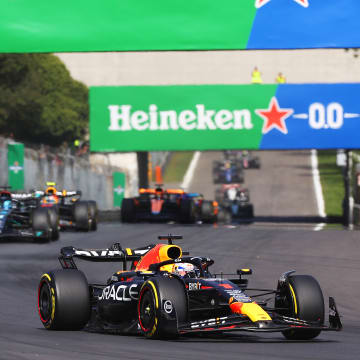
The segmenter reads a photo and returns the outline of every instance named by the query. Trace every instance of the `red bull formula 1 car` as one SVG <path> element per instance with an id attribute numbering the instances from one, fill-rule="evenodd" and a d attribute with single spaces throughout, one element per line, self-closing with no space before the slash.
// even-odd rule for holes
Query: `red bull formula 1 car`
<path id="1" fill-rule="evenodd" d="M 208 223 L 212 223 L 217 220 L 218 208 L 217 202 L 213 201 L 205 200 L 201 194 L 197 193 L 188 193 L 181 189 L 164 189 L 160 186 L 154 188 L 140 189 L 138 197 L 124 199 L 121 208 L 121 218 L 122 222 L 132 222 L 144 220 L 153 221 L 174 221 L 184 223 L 193 223 L 200 221 Z"/>
<path id="2" fill-rule="evenodd" d="M 182 237 L 169 235 L 158 238 L 167 242 L 135 249 L 123 248 L 117 243 L 106 249 L 80 249 L 69 247 L 62 248 L 59 260 L 63 269 L 48 272 L 42 275 L 38 288 L 38 308 L 40 319 L 46 329 L 53 330 L 79 330 L 85 327 L 94 331 L 114 331 L 125 334 L 136 334 L 140 333 L 149 338 L 172 338 L 183 334 L 222 331 L 281 332 L 288 340 L 309 340 L 318 336 L 322 331 L 341 330 L 340 318 L 333 298 L 329 298 L 329 325 L 325 325 L 324 320 L 325 307 L 322 291 L 317 281 L 310 275 L 295 275 L 293 271 L 288 271 L 281 276 L 275 290 L 248 288 L 248 280 L 242 277 L 252 274 L 250 269 L 237 270 L 237 274 L 211 274 L 210 267 L 214 261 L 208 257 L 192 256 L 182 251 L 181 247 L 173 244 L 173 240 Z M 103 284 L 89 284 L 83 272 L 77 269 L 74 258 L 98 262 L 117 262 L 122 265 L 122 269 L 115 273 Z M 233 276 L 230 280 L 224 276 Z"/>
<path id="3" fill-rule="evenodd" d="M 55 183 L 48 182 L 45 191 L 35 191 L 34 196 L 37 199 L 38 207 L 49 209 L 54 230 L 56 229 L 58 237 L 58 233 L 59 229 L 73 228 L 74 229 L 84 231 L 93 231 L 97 230 L 98 214 L 98 210 L 96 201 L 90 200 L 87 201 L 81 200 L 82 191 L 66 191 L 68 190 L 57 191 Z"/>

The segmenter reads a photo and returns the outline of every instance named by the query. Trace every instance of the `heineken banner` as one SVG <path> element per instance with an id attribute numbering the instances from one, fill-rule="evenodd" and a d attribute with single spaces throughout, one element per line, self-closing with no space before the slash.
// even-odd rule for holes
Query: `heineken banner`
<path id="1" fill-rule="evenodd" d="M 85 0 L 57 0 L 46 2 L 42 0 L 2 0 L 1 5 L 0 38 L 0 52 L 53 52 L 175 50 L 277 49 L 308 48 L 330 47 L 351 48 L 360 46 L 360 23 L 358 19 L 360 12 L 360 0 L 224 0 L 220 2 L 213 0 L 135 0 L 109 0 L 105 1 Z"/>
<path id="2" fill-rule="evenodd" d="M 24 145 L 20 143 L 15 143 L 13 144 L 8 144 L 8 183 L 10 187 L 11 185 L 11 190 L 24 190 Z"/>
<path id="3" fill-rule="evenodd" d="M 115 207 L 121 207 L 121 205 L 125 195 L 125 183 L 126 185 L 125 178 L 125 173 L 115 172 L 113 174 L 113 184 L 114 188 L 113 205 Z"/>
<path id="4" fill-rule="evenodd" d="M 90 92 L 90 145 L 92 151 L 152 151 L 236 149 L 299 149 L 360 148 L 360 103 L 358 99 L 360 92 L 360 84 L 285 84 L 283 85 L 224 85 L 156 86 L 91 87 Z"/>

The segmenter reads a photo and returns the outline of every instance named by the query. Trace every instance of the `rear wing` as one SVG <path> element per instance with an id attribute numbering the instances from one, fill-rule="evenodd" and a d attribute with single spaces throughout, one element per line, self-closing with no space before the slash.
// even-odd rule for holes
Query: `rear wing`
<path id="1" fill-rule="evenodd" d="M 74 259 L 75 258 L 88 261 L 97 262 L 118 262 L 123 264 L 123 270 L 127 270 L 127 262 L 132 262 L 138 260 L 156 245 L 150 245 L 146 247 L 135 249 L 125 248 L 127 249 L 122 249 L 121 245 L 115 242 L 110 248 L 106 249 L 80 249 L 73 247 L 63 247 L 60 252 L 59 261 L 63 269 L 77 269 Z"/>

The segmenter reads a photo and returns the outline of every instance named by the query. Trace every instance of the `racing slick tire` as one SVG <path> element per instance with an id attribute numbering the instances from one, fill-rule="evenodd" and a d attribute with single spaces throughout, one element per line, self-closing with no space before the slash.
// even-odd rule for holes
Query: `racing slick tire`
<path id="1" fill-rule="evenodd" d="M 193 200 L 191 199 L 184 199 L 181 201 L 180 208 L 180 222 L 182 223 L 186 223 L 190 224 L 194 223 L 197 219 L 196 218 L 195 212 L 196 210 L 196 206 Z"/>
<path id="2" fill-rule="evenodd" d="M 254 211 L 253 206 L 251 203 L 249 206 L 248 204 L 247 213 L 247 217 L 249 218 L 253 218 L 254 216 Z"/>
<path id="3" fill-rule="evenodd" d="M 91 222 L 90 231 L 95 231 L 97 230 L 98 216 L 98 209 L 96 201 L 92 200 L 89 200 L 88 202 L 87 200 L 90 213 Z"/>
<path id="4" fill-rule="evenodd" d="M 76 201 L 74 204 L 73 213 L 75 224 L 76 229 L 82 231 L 89 231 L 91 227 L 91 224 L 90 209 L 87 201 Z"/>
<path id="5" fill-rule="evenodd" d="M 201 204 L 201 220 L 206 223 L 212 223 L 215 221 L 214 206 L 212 202 L 213 201 L 204 200 Z"/>
<path id="6" fill-rule="evenodd" d="M 144 283 L 140 290 L 138 302 L 138 316 L 140 328 L 142 333 L 145 337 L 153 339 L 170 338 L 175 338 L 179 335 L 178 328 L 178 324 L 185 323 L 188 317 L 188 306 L 186 293 L 184 285 L 179 279 L 166 277 L 151 278 Z"/>
<path id="7" fill-rule="evenodd" d="M 284 315 L 285 315 L 307 321 L 319 322 L 320 325 L 323 325 L 325 311 L 323 294 L 319 284 L 315 278 L 309 275 L 294 275 L 289 277 L 287 286 L 286 301 L 284 297 L 275 300 L 275 307 L 287 307 L 288 309 Z M 315 338 L 320 334 L 321 330 L 292 329 L 282 332 L 285 338 L 289 340 L 309 340 Z"/>
<path id="8" fill-rule="evenodd" d="M 51 229 L 52 229 L 51 240 L 55 241 L 59 239 L 60 234 L 59 227 L 59 214 L 56 208 L 54 207 L 48 209 L 50 219 Z"/>
<path id="9" fill-rule="evenodd" d="M 217 216 L 217 222 L 219 223 L 226 224 L 230 224 L 232 220 L 232 217 L 230 212 L 224 209 L 220 209 Z"/>
<path id="10" fill-rule="evenodd" d="M 121 221 L 124 222 L 134 222 L 136 219 L 136 210 L 134 202 L 135 201 L 131 198 L 127 198 L 129 199 L 123 199 L 121 207 Z"/>
<path id="11" fill-rule="evenodd" d="M 46 208 L 36 208 L 32 213 L 32 228 L 35 235 L 35 240 L 38 240 L 42 242 L 48 242 L 51 240 L 52 236 L 52 229 L 49 210 Z"/>
<path id="12" fill-rule="evenodd" d="M 40 280 L 38 290 L 38 312 L 42 323 L 46 329 L 53 330 L 80 330 L 86 325 L 90 318 L 90 297 L 89 286 L 86 277 L 81 271 L 73 269 L 67 269 L 65 270 L 56 270 L 43 274 Z"/>

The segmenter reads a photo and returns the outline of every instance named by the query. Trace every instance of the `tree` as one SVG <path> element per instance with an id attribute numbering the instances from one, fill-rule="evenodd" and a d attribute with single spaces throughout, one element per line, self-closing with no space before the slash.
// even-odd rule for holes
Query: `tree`
<path id="1" fill-rule="evenodd" d="M 51 54 L 0 54 L 0 132 L 7 134 L 12 133 L 17 140 L 34 142 L 57 146 L 66 141 L 71 142 L 75 139 L 83 137 L 88 131 L 89 110 L 88 105 L 88 88 L 83 84 L 72 79 L 67 69 L 60 59 Z"/>

